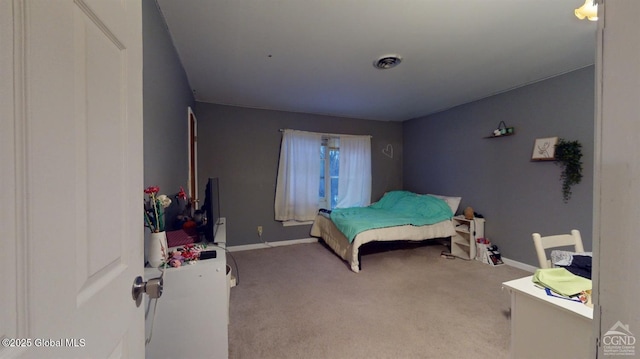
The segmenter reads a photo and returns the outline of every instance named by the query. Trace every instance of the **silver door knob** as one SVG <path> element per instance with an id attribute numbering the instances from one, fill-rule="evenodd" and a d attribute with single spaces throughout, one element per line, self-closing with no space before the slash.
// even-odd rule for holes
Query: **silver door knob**
<path id="1" fill-rule="evenodd" d="M 142 301 L 142 297 L 145 292 L 150 298 L 155 299 L 160 298 L 162 294 L 163 290 L 163 281 L 162 277 L 155 278 L 148 280 L 150 281 L 145 282 L 141 276 L 137 276 L 134 280 L 132 287 L 132 299 L 136 302 L 136 306 L 139 307 Z"/>

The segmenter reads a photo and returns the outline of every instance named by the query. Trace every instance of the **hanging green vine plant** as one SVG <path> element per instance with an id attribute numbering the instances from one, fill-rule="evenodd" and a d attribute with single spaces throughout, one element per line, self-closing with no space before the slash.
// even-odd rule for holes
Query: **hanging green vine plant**
<path id="1" fill-rule="evenodd" d="M 559 162 L 555 162 L 563 168 L 560 178 L 562 182 L 562 188 L 563 200 L 566 204 L 571 197 L 572 193 L 571 189 L 573 185 L 580 183 L 583 176 L 582 173 L 582 145 L 577 141 L 570 141 L 560 138 L 555 149 L 555 159 Z"/>

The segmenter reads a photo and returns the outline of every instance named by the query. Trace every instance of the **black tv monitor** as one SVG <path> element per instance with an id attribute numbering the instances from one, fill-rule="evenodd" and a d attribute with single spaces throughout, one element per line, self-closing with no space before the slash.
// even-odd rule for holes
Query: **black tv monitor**
<path id="1" fill-rule="evenodd" d="M 206 215 L 205 237 L 208 242 L 215 242 L 215 237 L 219 223 L 220 215 L 219 188 L 219 178 L 209 178 L 205 190 L 205 201 L 201 209 Z"/>

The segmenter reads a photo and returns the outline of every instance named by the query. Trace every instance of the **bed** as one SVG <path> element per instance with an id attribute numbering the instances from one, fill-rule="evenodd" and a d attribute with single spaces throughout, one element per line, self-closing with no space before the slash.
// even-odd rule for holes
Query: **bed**
<path id="1" fill-rule="evenodd" d="M 360 247 L 367 243 L 375 241 L 379 242 L 404 240 L 411 241 L 421 241 L 431 239 L 446 238 L 456 234 L 451 219 L 456 212 L 461 198 L 436 195 L 425 195 L 404 191 L 392 191 L 387 193 L 376 203 L 361 209 L 365 212 L 375 212 L 382 209 L 372 217 L 374 224 L 362 224 L 359 209 L 337 209 L 333 211 L 320 211 L 317 216 L 311 228 L 311 236 L 320 238 L 340 257 L 347 262 L 351 270 L 356 273 L 360 271 Z"/>

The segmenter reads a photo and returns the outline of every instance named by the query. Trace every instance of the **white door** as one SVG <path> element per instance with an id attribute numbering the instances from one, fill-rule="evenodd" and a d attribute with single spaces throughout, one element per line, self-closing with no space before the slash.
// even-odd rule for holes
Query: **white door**
<path id="1" fill-rule="evenodd" d="M 2 130 L 0 134 L 2 167 L 0 178 L 4 200 L 15 209 L 12 215 L 3 207 L 2 226 L 10 236 L 1 238 L 3 263 L 0 278 L 9 286 L 2 289 L 0 312 L 0 356 L 86 358 L 144 358 L 144 308 L 136 306 L 131 296 L 131 287 L 135 277 L 143 274 L 143 230 L 141 201 L 143 197 L 142 116 L 142 42 L 141 5 L 139 0 L 16 0 L 0 2 L 2 79 Z"/>
<path id="2" fill-rule="evenodd" d="M 640 27 L 637 16 L 640 11 L 640 2 L 636 0 L 607 1 L 599 5 L 599 27 L 597 67 L 597 113 L 595 141 L 594 207 L 594 273 L 595 305 L 594 311 L 595 337 L 599 342 L 597 349 L 597 358 L 640 357 L 640 317 L 638 307 L 640 288 L 637 278 L 640 268 L 638 257 L 640 250 L 637 225 L 640 214 L 638 203 L 640 196 L 640 124 L 638 113 L 638 104 L 640 100 L 640 45 L 638 38 Z"/>

